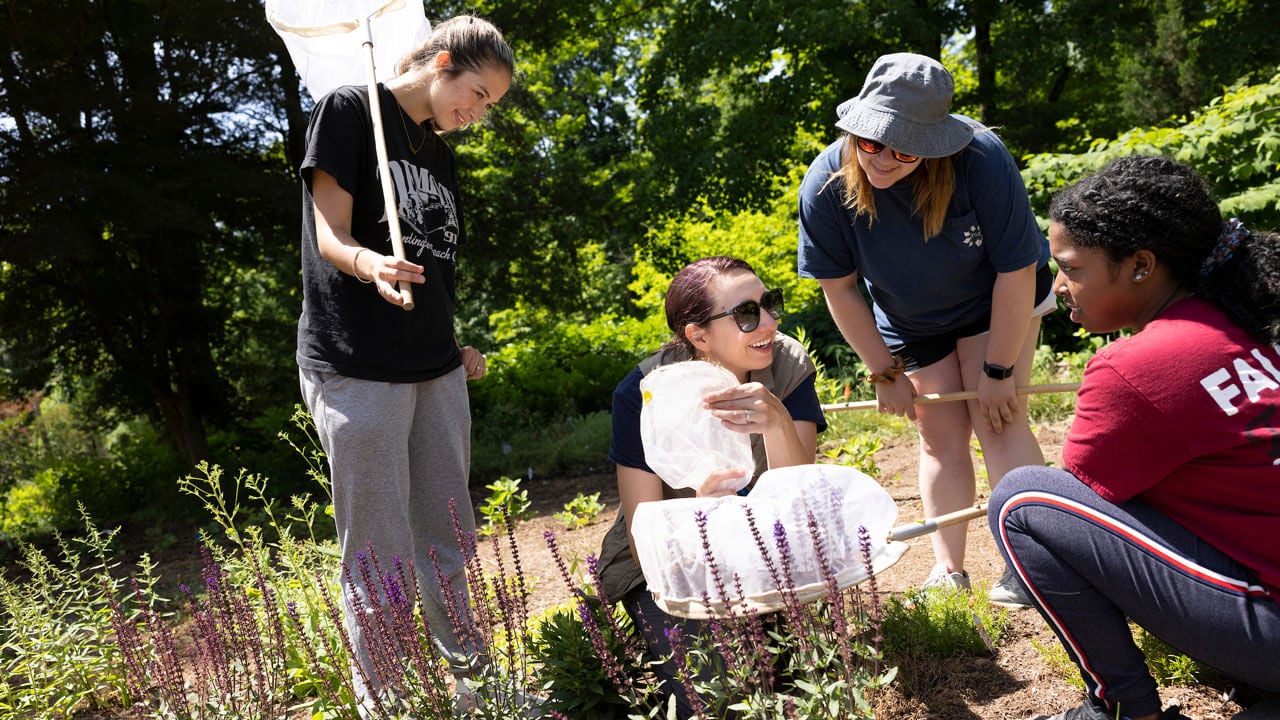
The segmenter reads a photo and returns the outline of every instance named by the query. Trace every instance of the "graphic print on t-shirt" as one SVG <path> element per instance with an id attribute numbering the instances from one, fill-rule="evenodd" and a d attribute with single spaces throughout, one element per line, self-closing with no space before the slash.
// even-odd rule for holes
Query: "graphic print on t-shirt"
<path id="1" fill-rule="evenodd" d="M 424 252 L 429 252 L 438 259 L 456 263 L 458 232 L 458 222 L 455 197 L 448 187 L 439 182 L 426 169 L 402 160 L 390 162 L 390 169 L 398 203 L 398 213 L 402 223 L 410 231 L 402 238 L 406 248 L 415 247 L 416 251 L 405 250 L 410 259 L 421 257 Z"/>

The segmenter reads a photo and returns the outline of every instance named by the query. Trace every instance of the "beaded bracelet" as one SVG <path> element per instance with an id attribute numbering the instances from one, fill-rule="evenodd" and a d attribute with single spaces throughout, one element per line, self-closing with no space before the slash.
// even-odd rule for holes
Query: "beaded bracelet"
<path id="1" fill-rule="evenodd" d="M 898 355 L 892 355 L 893 365 L 881 373 L 872 373 L 868 375 L 867 382 L 873 384 L 893 384 L 897 377 L 905 373 L 906 367 L 904 359 Z"/>
<path id="2" fill-rule="evenodd" d="M 362 247 L 357 250 L 352 259 L 351 264 L 352 275 L 362 283 L 369 284 L 373 282 L 372 279 L 366 279 L 360 276 L 357 267 L 357 261 L 360 253 L 364 252 L 369 249 Z"/>

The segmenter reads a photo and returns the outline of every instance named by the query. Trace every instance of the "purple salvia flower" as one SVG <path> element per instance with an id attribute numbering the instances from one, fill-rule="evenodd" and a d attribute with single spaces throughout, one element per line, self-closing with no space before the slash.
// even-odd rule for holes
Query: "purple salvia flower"
<path id="1" fill-rule="evenodd" d="M 373 607 L 368 607 L 359 587 L 353 577 L 350 566 L 346 563 L 342 563 L 342 574 L 345 586 L 344 597 L 351 608 L 351 614 L 365 641 L 365 647 L 370 667 L 364 667 L 365 663 L 353 647 L 348 649 L 353 665 L 359 670 L 366 688 L 380 688 L 391 670 L 383 664 L 383 654 L 378 652 L 379 644 L 373 641 L 377 635 L 371 616 Z M 362 551 L 357 551 L 356 556 L 363 575 L 368 574 L 368 563 Z M 381 711 L 380 693 L 372 692 L 369 697 Z M 327 589 L 321 586 L 322 593 L 327 593 Z M 340 620 L 336 620 L 336 624 L 343 624 Z"/>
<path id="2" fill-rule="evenodd" d="M 643 640 L 633 633 L 624 632 L 617 619 L 612 612 L 605 612 L 604 615 L 609 625 L 613 637 L 621 642 L 626 652 L 639 652 L 643 650 Z M 586 560 L 590 581 L 601 606 L 610 609 L 614 604 L 603 591 L 600 573 L 599 558 L 593 553 L 588 553 Z M 575 591 L 575 595 L 580 595 L 582 591 Z"/>
<path id="3" fill-rule="evenodd" d="M 321 663 L 318 653 L 307 631 L 306 625 L 301 617 L 297 603 L 290 601 L 286 603 L 286 613 L 293 623 L 298 641 L 302 647 L 312 674 L 316 678 L 323 681 L 319 683 L 321 692 L 333 707 L 341 707 L 341 693 L 332 685 L 331 678 L 335 675 L 341 677 L 348 691 L 355 694 L 350 682 L 350 674 L 342 672 L 332 673 Z M 338 630 L 342 637 L 344 645 L 350 648 L 349 639 L 346 635 L 345 628 L 339 627 Z"/>
<path id="4" fill-rule="evenodd" d="M 357 661 L 358 656 L 347 628 L 342 616 L 342 612 L 333 598 L 324 577 L 317 572 L 316 579 L 316 586 L 319 590 L 330 625 L 336 629 L 344 649 L 364 687 L 371 687 L 372 680 L 369 674 L 370 670 L 363 667 L 363 663 Z M 355 692 L 350 674 L 340 672 L 336 675 L 341 677 L 347 693 L 353 696 Z M 345 563 L 342 563 L 342 575 L 350 584 L 350 573 Z M 299 621 L 300 632 L 303 627 Z M 321 672 L 320 677 L 326 676 Z"/>
<path id="5" fill-rule="evenodd" d="M 743 615 L 736 620 L 736 631 L 741 639 L 744 657 L 741 664 L 747 666 L 753 664 L 757 666 L 760 688 L 772 688 L 772 667 L 769 654 L 766 648 L 767 642 L 761 619 L 757 610 L 749 605 L 746 601 L 739 573 L 735 572 L 733 576 L 735 588 Z"/>
<path id="6" fill-rule="evenodd" d="M 794 590 L 793 558 L 786 529 L 781 520 L 776 520 L 773 529 L 773 538 L 778 551 L 783 584 L 778 588 L 783 598 L 785 612 L 794 635 L 799 638 L 802 648 L 809 649 L 806 618 Z"/>
<path id="7" fill-rule="evenodd" d="M 626 675 L 617 659 L 609 649 L 590 605 L 584 598 L 577 598 L 576 607 L 584 628 L 587 632 L 592 647 L 605 669 L 608 676 L 619 693 L 629 693 L 631 689 L 630 678 Z"/>
<path id="8" fill-rule="evenodd" d="M 400 611 L 404 616 L 404 643 L 408 648 L 409 663 L 420 680 L 427 707 L 439 710 L 439 716 L 447 715 L 452 703 L 444 677 L 446 670 L 441 662 L 432 638 L 429 621 L 425 612 L 415 613 L 415 609 L 420 607 L 420 597 L 416 580 L 417 575 L 412 562 L 405 564 L 398 555 L 393 562 L 399 587 L 406 598 L 406 604 Z"/>
<path id="9" fill-rule="evenodd" d="M 829 563 L 821 530 L 811 510 L 807 514 L 807 524 L 817 558 L 827 590 L 833 612 L 833 616 L 835 637 L 839 647 L 845 673 L 852 670 L 853 665 L 845 606 L 837 584 L 835 575 Z"/>
<path id="10" fill-rule="evenodd" d="M 135 705 L 140 703 L 145 694 L 148 683 L 146 675 L 144 655 L 145 649 L 137 623 L 126 617 L 121 604 L 109 584 L 104 582 L 103 593 L 109 602 L 111 623 L 118 647 L 125 664 L 125 683 L 128 696 Z M 139 591 L 136 579 L 131 579 L 135 598 Z"/>
<path id="11" fill-rule="evenodd" d="M 676 669 L 676 673 L 691 709 L 693 717 L 704 717 L 705 704 L 694 686 L 694 673 L 691 667 L 691 659 L 687 653 L 682 634 L 679 626 L 673 626 L 664 631 L 665 636 L 672 651 L 672 662 Z"/>
<path id="12" fill-rule="evenodd" d="M 247 553 L 250 557 L 254 571 L 255 581 L 259 591 L 269 630 L 279 666 L 283 667 L 287 663 L 288 653 L 284 633 L 283 623 L 278 609 L 276 592 L 268 583 L 256 553 Z"/>
<path id="13" fill-rule="evenodd" d="M 367 652 L 374 665 L 377 689 L 381 690 L 402 683 L 403 669 L 399 661 L 400 650 L 389 625 L 385 603 L 376 579 L 381 574 L 375 550 L 371 544 L 366 544 L 367 553 L 359 561 L 358 566 L 361 583 L 368 595 L 367 600 L 368 612 L 360 618 L 362 631 Z M 358 593 L 358 588 L 352 586 L 351 593 Z"/>
<path id="14" fill-rule="evenodd" d="M 576 593 L 577 587 L 573 580 L 563 557 L 558 548 L 554 531 L 546 530 L 543 535 L 559 571 L 562 579 L 569 590 Z"/>
<path id="15" fill-rule="evenodd" d="M 872 562 L 872 543 L 870 533 L 864 525 L 859 525 L 857 533 L 860 551 L 863 559 L 864 569 L 867 575 L 868 591 L 870 598 L 870 615 L 869 619 L 873 632 L 872 644 L 877 654 L 883 638 L 881 632 L 882 611 L 876 578 Z"/>
<path id="16" fill-rule="evenodd" d="M 444 575 L 436 549 L 433 545 L 428 550 L 436 578 L 450 623 L 456 635 L 463 647 L 478 654 L 482 646 L 479 632 L 468 611 L 464 606 L 465 596 L 459 597 L 460 593 L 454 589 L 452 580 Z"/>
<path id="17" fill-rule="evenodd" d="M 729 597 L 718 566 L 711 548 L 706 528 L 707 516 L 702 510 L 694 510 L 694 517 L 702 547 L 705 560 L 708 568 L 711 572 L 714 586 L 718 595 L 718 599 L 728 605 Z"/>
<path id="18" fill-rule="evenodd" d="M 754 542 L 761 555 L 775 587 L 780 590 L 784 584 L 784 580 L 772 556 L 764 542 L 752 510 L 750 506 L 744 504 L 742 507 Z"/>
<path id="19" fill-rule="evenodd" d="M 507 533 L 509 550 L 511 554 L 514 570 L 514 579 L 516 586 L 517 597 L 520 603 L 520 612 L 518 618 L 518 624 L 527 631 L 529 610 L 528 605 L 528 590 L 525 583 L 518 543 L 517 544 L 513 525 L 509 526 Z"/>

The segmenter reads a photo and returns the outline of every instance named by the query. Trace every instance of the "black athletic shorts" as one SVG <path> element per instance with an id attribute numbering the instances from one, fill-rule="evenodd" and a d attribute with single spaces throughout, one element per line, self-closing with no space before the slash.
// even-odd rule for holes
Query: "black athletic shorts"
<path id="1" fill-rule="evenodd" d="M 901 356 L 905 362 L 907 371 L 913 371 L 940 361 L 954 351 L 958 340 L 988 332 L 990 328 L 990 311 L 982 317 L 962 327 L 933 338 L 890 345 L 888 349 L 893 354 Z M 1037 307 L 1051 296 L 1053 275 L 1046 264 L 1037 271 L 1035 295 Z"/>

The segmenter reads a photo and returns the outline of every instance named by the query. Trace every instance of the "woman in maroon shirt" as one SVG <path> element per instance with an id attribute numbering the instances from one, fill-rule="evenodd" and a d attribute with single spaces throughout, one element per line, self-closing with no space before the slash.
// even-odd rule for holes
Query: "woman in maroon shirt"
<path id="1" fill-rule="evenodd" d="M 1262 691 L 1280 691 L 1280 460 L 1280 235 L 1251 231 L 1236 219 L 1225 221 L 1204 182 L 1189 168 L 1164 158 L 1134 157 L 1117 160 L 1058 195 L 1051 206 L 1050 249 L 1060 269 L 1054 285 L 1074 320 L 1094 334 L 1130 328 L 1136 332 L 1101 349 L 1086 367 L 1071 430 L 1063 451 L 1064 468 L 1022 467 L 1007 475 L 990 499 L 989 520 L 1003 554 L 1028 588 L 1036 606 L 1079 667 L 1088 692 L 1084 705 L 1044 720 L 1156 719 L 1182 717 L 1174 707 L 1162 711 L 1159 695 L 1129 628 L 1130 619 L 1173 647 L 1239 681 Z"/>

